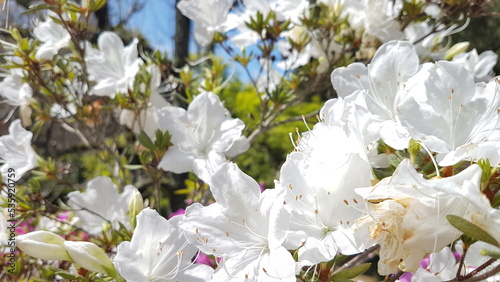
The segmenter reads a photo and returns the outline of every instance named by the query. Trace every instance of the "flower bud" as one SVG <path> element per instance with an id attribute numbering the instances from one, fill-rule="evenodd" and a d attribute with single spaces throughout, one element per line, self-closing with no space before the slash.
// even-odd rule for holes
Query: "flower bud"
<path id="1" fill-rule="evenodd" d="M 104 251 L 96 245 L 94 243 L 82 241 L 66 241 L 64 244 L 70 256 L 75 263 L 84 268 L 94 272 L 104 273 L 112 277 L 116 277 L 117 273 L 111 261 Z"/>
<path id="2" fill-rule="evenodd" d="M 135 228 L 136 224 L 136 215 L 140 213 L 144 208 L 143 199 L 141 193 L 137 190 L 135 190 L 132 195 L 129 202 L 129 214 L 130 218 L 131 226 Z"/>
<path id="3" fill-rule="evenodd" d="M 17 247 L 27 254 L 33 257 L 42 259 L 51 260 L 61 260 L 72 261 L 64 245 L 65 241 L 63 238 L 58 235 L 51 232 L 45 231 L 36 231 L 25 234 L 17 236 Z"/>
<path id="4" fill-rule="evenodd" d="M 469 42 L 459 42 L 452 46 L 446 53 L 444 59 L 446 60 L 450 60 L 457 55 L 467 50 L 470 44 Z"/>

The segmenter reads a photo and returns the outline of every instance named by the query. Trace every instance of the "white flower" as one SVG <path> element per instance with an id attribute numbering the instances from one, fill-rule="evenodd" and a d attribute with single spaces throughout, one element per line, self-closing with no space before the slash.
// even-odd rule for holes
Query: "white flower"
<path id="1" fill-rule="evenodd" d="M 182 0 L 176 5 L 183 15 L 191 19 L 195 24 L 195 38 L 198 44 L 205 46 L 211 42 L 213 38 L 214 32 L 224 32 L 228 30 L 225 25 L 228 12 L 233 4 L 233 0 Z"/>
<path id="2" fill-rule="evenodd" d="M 440 252 L 430 254 L 425 260 L 426 264 L 429 264 L 425 268 L 420 266 L 411 279 L 412 282 L 427 282 L 434 281 L 436 282 L 450 280 L 456 277 L 458 267 L 457 262 L 458 262 L 454 254 L 449 247 L 444 247 Z"/>
<path id="3" fill-rule="evenodd" d="M 32 99 L 32 89 L 28 84 L 23 82 L 23 72 L 17 69 L 12 69 L 10 75 L 7 75 L 0 83 L 0 96 L 4 97 L 9 105 L 23 107 L 29 106 L 29 104 Z"/>
<path id="4" fill-rule="evenodd" d="M 117 255 L 114 259 L 114 264 L 119 273 L 128 281 L 134 281 L 138 282 L 145 281 L 205 281 L 209 280 L 213 272 L 212 268 L 203 264 L 193 264 L 191 260 L 196 254 L 198 249 L 187 242 L 182 231 L 178 226 L 179 216 L 176 216 L 168 220 L 159 215 L 156 211 L 147 208 L 140 213 L 137 217 L 137 226 L 130 242 L 122 242 L 118 247 Z"/>
<path id="5" fill-rule="evenodd" d="M 459 258 L 456 256 L 459 254 L 463 255 L 463 245 L 461 241 L 458 241 L 453 248 L 457 251 L 453 252 L 449 247 L 444 247 L 441 251 L 431 254 L 421 262 L 421 266 L 414 274 L 411 279 L 412 282 L 437 282 L 451 280 L 456 277 L 459 264 Z M 469 247 L 465 256 L 464 263 L 461 273 L 462 276 L 470 273 L 480 266 L 488 261 L 491 257 L 480 255 L 480 249 L 490 249 L 494 247 L 483 242 L 479 241 L 469 246 Z M 494 282 L 500 280 L 500 274 L 498 274 L 481 281 L 489 281 Z M 489 265 L 490 269 L 500 263 L 497 261 Z"/>
<path id="6" fill-rule="evenodd" d="M 473 75 L 476 82 L 486 82 L 493 78 L 493 67 L 496 65 L 498 57 L 497 54 L 490 50 L 485 51 L 478 55 L 477 51 L 478 50 L 474 49 L 469 52 L 459 54 L 453 57 L 452 62 L 462 63 L 469 72 Z"/>
<path id="7" fill-rule="evenodd" d="M 234 156 L 247 150 L 249 146 L 248 142 L 241 135 L 244 125 L 240 119 L 231 119 L 229 113 L 222 104 L 218 96 L 210 92 L 205 92 L 196 96 L 186 111 L 180 107 L 168 106 L 159 111 L 159 122 L 161 129 L 169 131 L 172 137 L 171 141 L 174 145 L 169 148 L 159 165 L 164 170 L 179 173 L 187 172 L 193 170 L 199 178 L 208 183 L 212 175 L 222 163 L 226 161 L 225 156 Z"/>
<path id="8" fill-rule="evenodd" d="M 245 49 L 261 40 L 261 35 L 265 37 L 265 32 L 264 30 L 260 36 L 256 31 L 252 30 L 246 26 L 246 23 L 250 22 L 252 17 L 255 19 L 258 11 L 265 17 L 272 11 L 274 12 L 278 21 L 283 21 L 290 20 L 294 24 L 300 25 L 300 18 L 308 9 L 309 5 L 309 1 L 301 0 L 268 0 L 263 0 L 251 1 L 245 0 L 243 3 L 245 8 L 242 13 L 232 13 L 228 15 L 227 22 L 227 31 L 236 27 L 238 34 L 231 36 L 230 40 L 241 50 Z M 281 35 L 286 36 L 286 32 Z"/>
<path id="9" fill-rule="evenodd" d="M 116 271 L 111 261 L 104 251 L 96 245 L 94 243 L 82 241 L 65 241 L 64 245 L 72 260 L 78 265 L 88 270 L 95 272 L 103 273 L 116 278 Z"/>
<path id="10" fill-rule="evenodd" d="M 135 134 L 139 134 L 143 131 L 154 141 L 156 137 L 155 133 L 158 128 L 159 130 L 158 115 L 158 110 L 155 106 L 151 106 L 137 114 L 133 110 L 125 109 L 121 110 L 120 117 L 120 124 L 126 125 Z"/>
<path id="11" fill-rule="evenodd" d="M 361 159 L 369 161 L 372 167 L 388 167 L 387 154 L 378 154 L 377 149 L 379 136 L 378 132 L 374 132 L 369 130 L 372 115 L 367 106 L 365 99 L 366 91 L 355 90 L 352 94 L 342 98 L 328 100 L 320 111 L 320 120 L 326 125 L 342 128 L 348 138 L 354 139 L 350 144 L 359 146 L 359 149 L 352 151 L 360 154 Z M 334 136 L 330 139 L 336 139 Z"/>
<path id="12" fill-rule="evenodd" d="M 20 107 L 20 115 L 24 125 L 30 125 L 31 121 L 31 115 L 32 111 L 30 107 L 30 103 L 34 101 L 33 96 L 33 90 L 28 84 L 23 81 L 24 73 L 21 69 L 15 68 L 10 69 L 10 73 L 4 77 L 4 78 L 0 83 L 0 96 L 4 98 L 6 103 L 12 106 L 16 107 Z M 14 56 L 6 58 L 6 59 L 16 64 L 23 64 L 22 59 Z"/>
<path id="13" fill-rule="evenodd" d="M 380 244 L 380 260 L 378 264 L 378 272 L 382 275 L 393 273 L 400 269 L 404 271 L 416 271 L 422 258 L 427 254 L 437 252 L 460 236 L 461 232 L 451 226 L 445 216 L 451 214 L 470 219 L 471 215 L 480 210 L 488 200 L 480 191 L 480 180 L 482 171 L 479 166 L 473 165 L 456 175 L 447 178 L 427 180 L 414 169 L 409 160 L 405 159 L 401 162 L 393 176 L 382 180 L 374 187 L 356 189 L 356 192 L 364 198 L 366 207 L 365 211 L 366 215 L 356 220 L 355 238 L 368 245 L 373 244 Z"/>
<path id="14" fill-rule="evenodd" d="M 347 18 L 351 26 L 355 29 L 366 34 L 376 36 L 380 41 L 385 42 L 396 39 L 403 39 L 404 35 L 400 28 L 399 22 L 396 19 L 402 6 L 398 1 L 382 0 L 367 0 L 355 1 L 345 0 L 343 1 L 332 1 L 335 3 L 328 3 L 334 7 L 340 4 L 342 5 L 342 10 L 341 15 Z"/>
<path id="15" fill-rule="evenodd" d="M 380 133 L 381 138 L 390 146 L 397 149 L 403 149 L 407 147 L 410 138 L 406 129 L 401 126 L 397 113 L 397 107 L 406 94 L 406 83 L 417 71 L 419 67 L 419 59 L 412 44 L 401 41 L 391 41 L 381 46 L 375 54 L 371 63 L 367 68 L 359 63 L 352 64 L 347 67 L 339 68 L 334 70 L 331 75 L 332 85 L 338 93 L 340 97 L 345 97 L 356 90 L 367 90 L 365 95 L 366 105 L 368 109 L 372 114 L 372 120 L 371 131 Z"/>
<path id="16" fill-rule="evenodd" d="M 45 231 L 34 231 L 29 233 L 17 236 L 16 239 L 16 245 L 25 253 L 33 257 L 42 259 L 51 260 L 62 260 L 71 261 L 65 246 L 64 245 L 65 240 L 58 235 L 51 232 Z"/>
<path id="17" fill-rule="evenodd" d="M 9 135 L 0 136 L 0 160 L 3 164 L 0 169 L 2 174 L 2 176 L 4 183 L 8 179 L 12 179 L 15 181 L 19 180 L 26 172 L 38 166 L 38 161 L 39 157 L 33 149 L 31 145 L 31 141 L 33 133 L 24 129 L 21 125 L 21 120 L 14 120 L 9 127 Z M 14 168 L 14 172 L 8 170 Z M 13 175 L 12 177 L 8 177 L 8 175 Z"/>
<path id="18" fill-rule="evenodd" d="M 77 216 L 82 220 L 80 223 L 85 231 L 93 235 L 101 235 L 104 226 L 109 225 L 115 229 L 119 228 L 118 222 L 123 223 L 128 229 L 130 226 L 128 213 L 129 203 L 131 198 L 138 189 L 131 185 L 124 186 L 122 193 L 118 193 L 118 189 L 109 177 L 98 177 L 93 179 L 87 184 L 87 188 L 85 192 L 74 191 L 68 194 L 68 204 L 74 209 Z"/>
<path id="19" fill-rule="evenodd" d="M 420 140 L 432 151 L 443 154 L 438 156 L 439 164 L 445 166 L 455 164 L 462 160 L 476 161 L 481 158 L 488 158 L 493 166 L 498 164 L 500 148 L 500 116 L 498 110 L 500 106 L 500 89 L 498 80 L 494 79 L 487 84 L 475 84 L 472 76 L 461 64 L 444 61 L 440 61 L 430 68 L 423 70 L 425 78 L 419 79 L 419 83 L 410 89 L 404 101 L 399 105 L 398 110 L 402 122 L 411 134 L 412 138 Z"/>
<path id="20" fill-rule="evenodd" d="M 266 17 L 272 10 L 276 15 L 277 21 L 284 21 L 289 20 L 293 23 L 298 23 L 300 22 L 299 18 L 309 6 L 309 1 L 301 0 L 254 0 L 250 1 L 248 0 L 244 0 L 245 9 L 251 11 L 255 14 L 258 11 L 262 13 Z"/>
<path id="21" fill-rule="evenodd" d="M 89 50 L 86 58 L 89 72 L 97 82 L 92 91 L 93 95 L 114 97 L 117 92 L 126 93 L 129 87 L 133 82 L 142 62 L 138 56 L 137 45 L 139 40 L 135 39 L 125 48 L 122 41 L 118 35 L 112 32 L 104 32 L 99 35 L 97 44 L 100 50 L 96 51 Z"/>
<path id="22" fill-rule="evenodd" d="M 210 188 L 217 203 L 205 207 L 197 203 L 188 207 L 180 223 L 188 241 L 198 246 L 204 253 L 223 258 L 213 277 L 213 281 L 224 281 L 249 279 L 249 281 L 262 281 L 283 279 L 285 281 L 295 281 L 295 263 L 291 255 L 282 245 L 287 234 L 288 226 L 288 215 L 283 208 L 283 197 L 278 194 L 276 190 L 265 190 L 261 195 L 259 185 L 252 179 L 241 171 L 234 163 L 223 164 L 213 177 Z"/>
<path id="23" fill-rule="evenodd" d="M 289 243 L 295 248 L 302 246 L 299 250 L 299 262 L 309 265 L 332 260 L 338 253 L 353 254 L 362 251 L 354 244 L 354 240 L 348 229 L 362 213 L 354 207 L 363 200 L 354 192 L 354 188 L 370 186 L 371 168 L 367 161 L 361 159 L 358 154 L 352 152 L 359 148 L 352 144 L 357 142 L 348 138 L 341 128 L 333 127 L 318 123 L 313 130 L 303 134 L 302 138 L 298 142 L 297 151 L 289 155 L 281 170 L 280 184 L 286 191 L 285 206 L 290 212 L 290 228 L 291 234 L 288 239 Z"/>
<path id="24" fill-rule="evenodd" d="M 436 25 L 432 23 L 432 19 L 420 22 L 412 22 L 406 27 L 404 31 L 406 39 L 414 44 L 417 54 L 422 58 L 431 58 L 436 60 L 444 58 L 449 48 L 441 47 L 440 45 L 449 35 L 453 34 L 458 27 L 456 24 L 446 27 L 444 24 Z M 432 33 L 433 30 L 439 30 L 439 31 Z"/>
<path id="25" fill-rule="evenodd" d="M 151 79 L 149 87 L 151 94 L 149 98 L 149 102 L 146 109 L 140 111 L 128 109 L 122 109 L 120 113 L 120 124 L 126 125 L 134 134 L 139 134 L 143 131 L 154 141 L 156 137 L 155 131 L 160 128 L 158 121 L 158 109 L 171 105 L 160 95 L 161 74 L 159 68 L 156 66 L 148 66 L 147 69 L 151 75 Z"/>
<path id="26" fill-rule="evenodd" d="M 63 26 L 63 25 L 55 22 L 52 18 L 48 16 L 46 20 L 39 23 L 33 30 L 33 36 L 39 41 L 43 42 L 37 50 L 36 55 L 36 59 L 41 60 L 49 60 L 57 54 L 59 50 L 68 46 L 71 38 L 69 33 Z M 49 15 L 55 16 L 53 13 Z"/>

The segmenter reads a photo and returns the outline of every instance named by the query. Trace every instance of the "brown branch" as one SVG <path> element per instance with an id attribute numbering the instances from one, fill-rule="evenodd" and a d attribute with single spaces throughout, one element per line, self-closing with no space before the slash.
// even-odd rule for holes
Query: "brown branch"
<path id="1" fill-rule="evenodd" d="M 377 244 L 367 249 L 362 253 L 356 256 L 342 266 L 335 270 L 336 271 L 332 274 L 334 275 L 346 269 L 357 265 L 364 262 L 369 259 L 369 256 L 374 252 L 379 250 L 381 246 Z"/>

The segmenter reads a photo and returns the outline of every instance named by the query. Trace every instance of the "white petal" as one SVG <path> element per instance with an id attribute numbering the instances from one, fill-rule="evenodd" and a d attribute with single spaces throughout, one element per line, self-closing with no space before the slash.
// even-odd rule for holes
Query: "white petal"
<path id="1" fill-rule="evenodd" d="M 369 89 L 369 84 L 368 71 L 365 65 L 361 63 L 353 63 L 346 67 L 336 68 L 331 74 L 331 82 L 339 97 L 343 98 L 351 94 L 357 90 L 364 90 Z"/>
<path id="2" fill-rule="evenodd" d="M 256 181 L 244 173 L 233 163 L 227 163 L 222 165 L 212 178 L 210 189 L 215 199 L 223 208 L 222 212 L 230 217 L 243 218 L 247 215 L 248 211 L 254 209 L 258 203 L 260 198 L 260 187 Z"/>
<path id="3" fill-rule="evenodd" d="M 193 169 L 193 164 L 194 156 L 182 151 L 179 146 L 171 146 L 167 151 L 160 162 L 159 167 L 167 171 L 171 171 L 177 173 L 182 173 L 187 172 Z"/>

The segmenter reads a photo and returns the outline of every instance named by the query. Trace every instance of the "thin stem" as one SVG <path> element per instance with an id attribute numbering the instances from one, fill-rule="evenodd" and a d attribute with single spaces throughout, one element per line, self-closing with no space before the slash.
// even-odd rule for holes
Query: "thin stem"
<path id="1" fill-rule="evenodd" d="M 464 280 L 471 279 L 472 279 L 474 275 L 476 275 L 480 272 L 484 270 L 484 269 L 488 267 L 496 261 L 498 260 L 494 258 L 491 258 L 491 259 L 487 261 L 483 264 L 472 271 L 468 274 L 464 276 L 463 277 Z"/>
<path id="2" fill-rule="evenodd" d="M 397 272 L 391 276 L 386 277 L 386 279 L 384 279 L 384 281 L 393 282 L 398 280 L 405 272 L 401 270 L 397 270 L 399 271 Z"/>
<path id="3" fill-rule="evenodd" d="M 484 281 L 488 278 L 500 273 L 500 264 L 497 265 L 488 271 L 480 275 L 474 276 L 476 277 L 471 277 L 471 276 L 476 274 L 480 271 L 489 266 L 498 259 L 491 259 L 479 267 L 478 268 L 467 275 L 462 277 L 457 277 L 451 280 L 445 281 L 448 282 L 465 281 L 469 282 Z M 481 268 L 481 270 L 477 269 Z"/>
<path id="4" fill-rule="evenodd" d="M 380 249 L 380 245 L 377 244 L 367 249 L 362 253 L 358 255 L 334 271 L 333 274 L 334 275 L 346 269 L 357 265 L 369 259 L 370 259 L 370 255 L 374 252 L 378 251 Z"/>
<path id="5" fill-rule="evenodd" d="M 465 262 L 465 257 L 467 253 L 469 246 L 467 243 L 464 243 L 463 248 L 463 253 L 460 259 L 459 264 L 456 275 L 457 278 L 460 278 L 461 276 L 461 272 Z"/>

